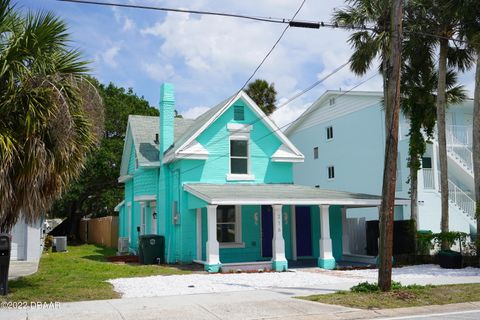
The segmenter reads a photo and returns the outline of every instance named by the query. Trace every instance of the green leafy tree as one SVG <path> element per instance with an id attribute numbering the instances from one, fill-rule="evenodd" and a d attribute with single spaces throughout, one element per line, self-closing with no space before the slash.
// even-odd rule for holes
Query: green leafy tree
<path id="1" fill-rule="evenodd" d="M 257 79 L 250 83 L 249 83 L 245 91 L 252 99 L 262 110 L 267 116 L 276 110 L 276 105 L 275 107 L 277 93 L 272 82 L 270 85 L 267 81 L 261 79 Z"/>
<path id="2" fill-rule="evenodd" d="M 149 106 L 148 102 L 142 97 L 137 96 L 132 89 L 125 90 L 111 83 L 107 86 L 96 83 L 103 98 L 105 109 L 105 130 L 99 148 L 89 155 L 85 170 L 82 173 L 79 180 L 71 185 L 68 191 L 60 200 L 56 202 L 51 214 L 53 216 L 66 217 L 70 216 L 78 219 L 83 216 L 88 215 L 95 217 L 115 214 L 114 208 L 123 197 L 123 187 L 117 180 L 119 173 L 128 118 L 130 114 L 155 116 L 159 114 L 157 109 Z M 72 232 L 76 232 L 74 226 Z M 76 225 L 75 221 L 72 225 Z"/>
<path id="3" fill-rule="evenodd" d="M 21 215 L 29 222 L 35 221 L 50 209 L 53 202 L 79 175 L 85 163 L 87 154 L 95 148 L 103 131 L 103 110 L 101 98 L 86 76 L 89 69 L 79 52 L 70 46 L 67 26 L 62 20 L 47 12 L 32 13 L 24 14 L 11 5 L 9 0 L 0 1 L 0 201 L 0 231 L 9 231 Z"/>

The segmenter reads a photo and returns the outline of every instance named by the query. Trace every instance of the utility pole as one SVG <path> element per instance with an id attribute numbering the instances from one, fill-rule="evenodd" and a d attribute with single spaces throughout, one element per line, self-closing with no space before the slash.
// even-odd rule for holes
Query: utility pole
<path id="1" fill-rule="evenodd" d="M 379 214 L 380 222 L 379 265 L 378 284 L 381 291 L 389 291 L 391 287 L 393 247 L 393 227 L 397 164 L 398 134 L 400 103 L 400 86 L 401 64 L 402 38 L 403 0 L 392 0 L 390 19 L 391 20 L 390 27 L 391 40 L 388 54 L 387 69 L 386 75 L 388 79 L 387 96 L 385 103 L 386 128 L 387 130 L 385 150 L 382 195 L 382 200 Z"/>

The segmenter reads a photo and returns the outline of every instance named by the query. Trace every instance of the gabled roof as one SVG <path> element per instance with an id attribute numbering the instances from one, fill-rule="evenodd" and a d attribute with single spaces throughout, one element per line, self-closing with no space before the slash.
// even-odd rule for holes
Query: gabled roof
<path id="1" fill-rule="evenodd" d="M 296 119 L 294 123 L 285 130 L 285 134 L 288 136 L 301 126 L 302 123 L 326 102 L 330 97 L 337 96 L 353 96 L 372 97 L 379 98 L 383 97 L 383 93 L 379 91 L 347 91 L 331 90 L 327 90 L 309 107 L 301 114 L 299 118 Z"/>
<path id="2" fill-rule="evenodd" d="M 159 116 L 151 116 L 129 115 L 127 127 L 127 132 L 122 159 L 121 170 L 121 177 L 127 174 L 132 142 L 135 149 L 136 158 L 140 167 L 154 167 L 159 166 L 159 145 L 155 143 L 155 134 L 159 134 Z M 174 118 L 174 137 L 182 136 L 189 127 L 194 123 L 193 119 Z"/>
<path id="3" fill-rule="evenodd" d="M 256 113 L 258 117 L 278 138 L 282 143 L 281 147 L 283 151 L 278 153 L 273 157 L 273 161 L 289 161 L 294 162 L 303 161 L 304 157 L 302 153 L 294 146 L 278 127 L 256 104 L 244 91 L 240 91 L 237 95 L 231 97 L 223 101 L 200 116 L 196 118 L 193 125 L 176 141 L 174 143 L 173 147 L 166 152 L 164 158 L 165 163 L 171 162 L 179 156 L 179 153 L 195 144 L 195 139 L 214 122 L 231 106 L 238 100 L 241 99 L 251 107 L 252 111 Z"/>

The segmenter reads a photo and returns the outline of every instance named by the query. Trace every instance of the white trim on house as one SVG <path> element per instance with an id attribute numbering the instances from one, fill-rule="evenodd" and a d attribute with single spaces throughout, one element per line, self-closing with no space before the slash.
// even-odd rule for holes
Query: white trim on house
<path id="1" fill-rule="evenodd" d="M 207 149 L 201 144 L 196 140 L 194 140 L 182 150 L 178 151 L 175 158 L 178 159 L 187 159 L 204 160 L 208 159 L 209 153 Z"/>
<path id="2" fill-rule="evenodd" d="M 118 178 L 118 182 L 120 183 L 124 183 L 129 181 L 133 179 L 133 175 L 129 174 L 125 175 L 123 175 Z"/>
<path id="3" fill-rule="evenodd" d="M 124 206 L 125 202 L 125 200 L 121 201 L 118 205 L 117 203 L 117 207 L 116 205 L 114 209 L 115 212 L 119 212 L 121 207 Z"/>
<path id="4" fill-rule="evenodd" d="M 254 181 L 255 179 L 255 175 L 249 174 L 232 174 L 230 173 L 226 175 L 226 180 L 229 181 Z"/>
<path id="5" fill-rule="evenodd" d="M 145 168 L 147 169 L 152 168 L 156 168 L 160 167 L 160 162 L 158 161 L 154 162 L 144 163 L 139 163 L 138 166 L 140 168 Z"/>
<path id="6" fill-rule="evenodd" d="M 272 161 L 275 162 L 303 162 L 304 158 L 299 157 L 291 151 L 288 147 L 283 144 L 282 144 L 271 157 Z"/>
<path id="7" fill-rule="evenodd" d="M 156 195 L 139 195 L 141 196 L 136 196 L 134 197 L 134 201 L 138 202 L 141 201 L 156 201 Z"/>
<path id="8" fill-rule="evenodd" d="M 245 92 L 241 91 L 220 109 L 201 127 L 186 140 L 177 150 L 174 154 L 169 154 L 164 158 L 163 163 L 167 163 L 180 158 L 179 156 L 195 139 L 213 123 L 229 108 L 236 103 L 238 99 L 243 99 L 257 115 L 266 126 L 270 128 L 284 145 L 289 148 L 298 160 L 303 160 L 304 156 L 290 141 L 281 131 L 275 123 L 267 116 Z"/>

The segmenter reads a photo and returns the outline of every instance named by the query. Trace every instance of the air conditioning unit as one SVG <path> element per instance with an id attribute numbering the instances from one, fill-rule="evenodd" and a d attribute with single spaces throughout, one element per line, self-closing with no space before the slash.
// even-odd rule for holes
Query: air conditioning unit
<path id="1" fill-rule="evenodd" d="M 118 242 L 118 253 L 119 255 L 123 254 L 127 254 L 129 251 L 129 241 L 128 237 L 119 237 Z"/>
<path id="2" fill-rule="evenodd" d="M 57 237 L 54 237 L 54 241 L 53 244 L 55 247 L 57 252 L 63 252 L 67 251 L 67 237 L 65 236 L 61 236 Z"/>

